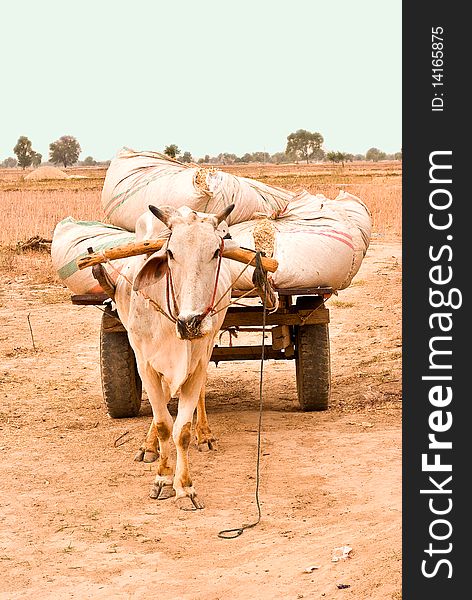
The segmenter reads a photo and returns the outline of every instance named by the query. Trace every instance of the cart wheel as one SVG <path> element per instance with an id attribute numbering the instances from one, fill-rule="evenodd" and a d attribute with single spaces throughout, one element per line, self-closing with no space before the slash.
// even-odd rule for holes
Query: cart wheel
<path id="1" fill-rule="evenodd" d="M 142 388 L 142 383 L 137 370 L 135 356 L 128 339 L 128 335 L 115 313 L 107 307 L 102 318 L 100 336 L 100 364 L 103 395 L 108 413 L 112 418 L 119 418 L 134 417 L 138 415 L 141 406 Z"/>
<path id="2" fill-rule="evenodd" d="M 296 373 L 298 398 L 300 406 L 303 411 L 321 411 L 328 410 L 330 394 L 330 361 L 329 328 L 327 323 L 322 324 L 299 326 L 295 327 L 296 343 Z"/>

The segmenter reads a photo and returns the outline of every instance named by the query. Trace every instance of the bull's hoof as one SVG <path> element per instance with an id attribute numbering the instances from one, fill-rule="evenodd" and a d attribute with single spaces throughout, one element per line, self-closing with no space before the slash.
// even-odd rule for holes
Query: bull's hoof
<path id="1" fill-rule="evenodd" d="M 159 454 L 153 451 L 147 451 L 144 453 L 143 462 L 148 463 L 154 462 L 159 458 Z"/>
<path id="2" fill-rule="evenodd" d="M 159 458 L 159 454 L 153 451 L 145 451 L 144 449 L 140 448 L 135 455 L 134 460 L 134 461 L 138 462 L 142 462 L 149 463 L 154 462 Z"/>
<path id="3" fill-rule="evenodd" d="M 208 440 L 201 442 L 197 442 L 197 445 L 198 451 L 203 452 L 216 451 L 218 450 L 218 446 L 217 442 L 214 438 L 213 440 Z"/>
<path id="4" fill-rule="evenodd" d="M 149 496 L 153 499 L 164 500 L 172 497 L 176 494 L 171 481 L 167 478 L 161 478 L 158 476 L 151 489 Z"/>
<path id="5" fill-rule="evenodd" d="M 197 448 L 201 452 L 207 452 L 211 450 L 216 451 L 218 450 L 218 446 L 217 441 L 210 430 L 204 430 L 199 432 L 197 428 L 196 435 Z"/>
<path id="6" fill-rule="evenodd" d="M 182 496 L 176 499 L 176 504 L 179 509 L 185 511 L 192 511 L 201 510 L 205 508 L 204 502 L 194 493 L 193 495 L 189 496 Z"/>

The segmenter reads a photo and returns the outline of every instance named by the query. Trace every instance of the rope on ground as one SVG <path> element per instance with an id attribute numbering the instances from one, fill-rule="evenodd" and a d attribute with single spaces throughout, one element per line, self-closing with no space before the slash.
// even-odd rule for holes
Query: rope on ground
<path id="1" fill-rule="evenodd" d="M 261 439 L 263 408 L 263 371 L 265 356 L 265 341 L 266 319 L 266 311 L 267 289 L 268 283 L 265 277 L 264 288 L 263 315 L 262 332 L 261 357 L 260 364 L 259 395 L 259 414 L 258 423 L 257 446 L 256 476 L 255 499 L 257 510 L 257 519 L 253 522 L 248 524 L 244 524 L 239 527 L 219 531 L 218 536 L 223 539 L 233 539 L 239 537 L 247 529 L 252 528 L 260 523 L 262 515 L 259 496 L 260 476 Z M 260 252 L 256 253 L 256 265 L 262 270 L 261 262 L 260 260 L 261 256 Z"/>

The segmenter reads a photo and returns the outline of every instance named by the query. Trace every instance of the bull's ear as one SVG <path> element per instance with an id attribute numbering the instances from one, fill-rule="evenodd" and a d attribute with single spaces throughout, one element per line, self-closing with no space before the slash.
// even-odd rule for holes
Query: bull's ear
<path id="1" fill-rule="evenodd" d="M 171 206 L 165 206 L 157 207 L 153 205 L 149 205 L 149 209 L 155 217 L 156 217 L 161 221 L 170 229 L 170 221 L 172 216 L 177 212 L 175 208 Z"/>
<path id="2" fill-rule="evenodd" d="M 164 276 L 168 268 L 168 264 L 166 251 L 162 250 L 150 256 L 145 262 L 134 278 L 133 287 L 133 291 L 138 291 L 156 283 Z"/>
<path id="3" fill-rule="evenodd" d="M 231 213 L 235 206 L 235 205 L 236 204 L 232 203 L 215 216 L 216 220 L 219 225 L 223 220 L 225 220 L 230 213 Z"/>

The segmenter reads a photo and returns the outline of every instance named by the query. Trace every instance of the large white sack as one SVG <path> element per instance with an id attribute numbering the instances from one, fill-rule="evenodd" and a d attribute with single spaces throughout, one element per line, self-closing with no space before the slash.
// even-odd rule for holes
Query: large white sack
<path id="1" fill-rule="evenodd" d="M 161 205 L 171 205 L 177 208 L 184 205 L 201 212 L 210 213 L 217 213 L 233 202 L 235 207 L 228 219 L 229 225 L 249 220 L 258 212 L 273 217 L 285 209 L 288 203 L 296 194 L 285 190 L 269 186 L 255 180 L 236 176 L 214 169 L 192 167 L 181 163 L 157 152 L 138 152 L 124 147 L 112 161 L 107 171 L 101 198 L 106 218 L 115 225 L 134 232 L 137 219 L 148 209 L 148 204 Z"/>
<path id="2" fill-rule="evenodd" d="M 358 228 L 361 233 L 366 251 L 370 243 L 372 228 L 371 214 L 366 205 L 357 197 L 345 191 L 341 191 L 334 200 L 324 199 L 323 205 L 333 210 L 344 217 L 346 216 Z"/>
<path id="3" fill-rule="evenodd" d="M 57 272 L 58 276 L 74 294 L 102 293 L 103 290 L 92 274 L 91 267 L 80 271 L 77 266 L 77 259 L 87 255 L 87 249 L 91 246 L 95 252 L 132 242 L 135 238 L 134 234 L 116 227 L 96 221 L 91 222 L 77 221 L 70 216 L 57 224 L 54 231 L 51 249 L 52 263 Z M 119 273 L 126 263 L 126 259 L 119 259 L 103 265 L 112 279 L 115 283 Z"/>
<path id="4" fill-rule="evenodd" d="M 274 229 L 275 242 L 273 255 L 279 263 L 277 271 L 271 275 L 276 288 L 288 288 L 332 287 L 335 291 L 348 287 L 359 268 L 370 241 L 371 219 L 369 211 L 361 201 L 354 196 L 343 193 L 335 200 L 329 200 L 321 195 L 313 196 L 304 191 L 290 204 L 282 217 L 270 221 Z M 241 246 L 248 248 L 255 249 L 253 233 L 258 224 L 258 219 L 231 226 L 230 231 L 233 240 Z M 247 290 L 253 287 L 252 278 L 253 268 L 249 268 L 240 276 L 243 266 L 229 260 L 229 263 L 235 289 Z"/>

